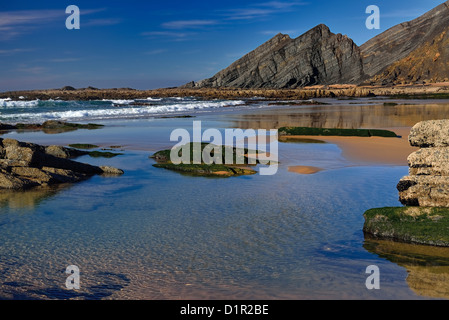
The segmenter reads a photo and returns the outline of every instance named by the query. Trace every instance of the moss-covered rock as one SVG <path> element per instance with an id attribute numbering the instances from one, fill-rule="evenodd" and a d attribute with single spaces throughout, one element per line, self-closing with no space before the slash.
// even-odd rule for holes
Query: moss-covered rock
<path id="1" fill-rule="evenodd" d="M 449 247 L 449 208 L 419 207 L 387 207 L 371 209 L 364 213 L 365 223 L 363 228 L 364 232 L 375 237 L 389 239 L 411 243 L 428 245 Z"/>
<path id="2" fill-rule="evenodd" d="M 123 155 L 123 153 L 114 153 L 110 152 L 96 151 L 92 151 L 88 153 L 89 156 L 95 158 L 112 158 L 121 155 Z"/>
<path id="3" fill-rule="evenodd" d="M 244 175 L 249 175 L 257 173 L 253 170 L 248 168 L 233 167 L 224 165 L 220 165 L 192 164 L 181 164 L 177 165 L 172 163 L 166 163 L 164 164 L 154 164 L 155 167 L 168 169 L 174 171 L 182 172 L 188 174 L 194 175 L 209 176 L 217 176 L 226 177 Z"/>
<path id="4" fill-rule="evenodd" d="M 388 130 L 368 129 L 350 129 L 328 128 L 322 128 L 300 127 L 282 127 L 278 129 L 279 133 L 279 136 L 305 136 L 309 135 L 316 136 L 347 136 L 370 137 L 374 136 L 381 137 L 398 137 L 396 133 Z"/>
<path id="5" fill-rule="evenodd" d="M 18 123 L 15 125 L 10 125 L 2 130 L 23 130 L 21 131 L 30 130 L 39 130 L 45 132 L 43 133 L 52 134 L 62 133 L 81 129 L 93 130 L 105 127 L 102 125 L 90 123 L 86 124 L 70 123 L 62 121 L 50 120 L 42 124 L 38 124 Z"/>
<path id="6" fill-rule="evenodd" d="M 99 148 L 99 146 L 91 144 L 70 144 L 69 147 L 77 149 L 92 149 Z"/>
<path id="7" fill-rule="evenodd" d="M 256 165 L 259 161 L 250 159 L 250 150 L 246 149 L 242 149 L 225 146 L 217 146 L 206 143 L 190 143 L 189 145 L 179 146 L 177 151 L 179 156 L 182 157 L 184 148 L 182 148 L 188 146 L 190 153 L 189 155 L 190 163 L 173 164 L 171 157 L 172 149 L 159 151 L 149 157 L 156 160 L 158 163 L 153 165 L 153 166 L 197 176 L 218 176 L 225 177 L 245 175 L 251 175 L 257 173 L 256 171 L 248 167 Z M 201 161 L 201 163 L 194 163 L 194 148 L 201 147 L 201 156 L 207 146 L 211 147 L 210 152 L 210 158 L 221 158 L 221 164 L 217 163 L 208 164 Z M 232 163 L 227 163 L 225 157 L 227 153 L 232 155 Z M 219 155 L 215 154 L 214 146 L 221 151 Z"/>

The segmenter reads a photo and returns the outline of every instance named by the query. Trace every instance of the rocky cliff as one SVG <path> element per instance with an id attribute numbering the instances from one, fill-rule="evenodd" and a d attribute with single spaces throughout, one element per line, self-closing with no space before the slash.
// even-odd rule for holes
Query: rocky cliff
<path id="1" fill-rule="evenodd" d="M 203 80 L 197 83 L 190 83 L 185 87 L 209 87 L 268 88 L 294 88 L 319 84 L 350 83 L 356 83 L 363 75 L 363 66 L 360 50 L 356 44 L 346 36 L 332 33 L 326 25 L 320 25 L 295 39 L 291 39 L 288 35 L 279 34 L 256 49 L 235 62 L 211 78 Z"/>
<path id="2" fill-rule="evenodd" d="M 293 40 L 287 35 L 279 34 L 212 77 L 201 81 L 189 83 L 182 87 L 191 88 L 272 88 L 276 89 L 293 88 L 316 85 L 373 83 L 380 84 L 413 83 L 419 81 L 437 81 L 449 81 L 449 21 L 449 0 L 416 19 L 396 25 L 359 47 L 347 36 L 332 33 L 326 25 L 320 25 Z"/>
<path id="3" fill-rule="evenodd" d="M 449 77 L 449 67 L 447 63 L 449 56 L 449 0 L 414 20 L 397 25 L 368 41 L 360 47 L 363 57 L 364 71 L 375 83 L 389 83 L 414 82 L 422 80 L 437 81 L 446 81 Z"/>
<path id="4" fill-rule="evenodd" d="M 408 159 L 410 169 L 409 175 L 401 179 L 397 186 L 401 203 L 405 205 L 413 206 L 434 207 L 449 207 L 449 120 L 431 120 L 421 122 L 417 124 L 412 128 L 409 139 L 411 145 L 420 147 L 421 149 L 411 154 Z"/>

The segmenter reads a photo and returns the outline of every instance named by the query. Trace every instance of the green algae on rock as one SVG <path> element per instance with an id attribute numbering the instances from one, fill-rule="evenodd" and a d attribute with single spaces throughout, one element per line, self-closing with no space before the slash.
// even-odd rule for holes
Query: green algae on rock
<path id="1" fill-rule="evenodd" d="M 440 246 L 449 247 L 449 208 L 425 207 L 386 207 L 384 208 L 375 208 L 369 210 L 364 213 L 365 223 L 363 229 L 365 233 L 381 239 L 390 239 L 398 241 L 427 245 Z"/>
<path id="2" fill-rule="evenodd" d="M 70 144 L 69 147 L 79 149 L 92 149 L 99 148 L 99 146 L 91 144 L 85 144 L 79 143 L 77 144 Z"/>
<path id="3" fill-rule="evenodd" d="M 205 143 L 190 143 L 190 144 L 178 147 L 178 156 L 182 156 L 183 147 L 188 147 L 190 151 L 190 163 L 175 164 L 172 162 L 171 155 L 172 150 L 161 150 L 149 157 L 156 160 L 159 163 L 152 165 L 155 167 L 162 168 L 197 176 L 216 176 L 225 177 L 247 175 L 251 175 L 257 173 L 256 171 L 249 167 L 258 164 L 257 160 L 249 157 L 250 150 L 230 147 L 226 146 L 218 146 Z M 199 163 L 193 163 L 195 146 L 200 146 L 202 155 L 206 147 L 210 147 L 210 158 L 221 157 L 221 164 L 217 163 L 208 164 L 202 161 Z M 233 160 L 231 164 L 226 163 L 225 158 L 226 152 L 231 152 Z M 220 154 L 215 154 L 214 147 L 220 149 Z M 243 162 L 237 161 L 238 160 L 243 160 Z M 240 154 L 241 159 L 238 159 Z"/>
<path id="4" fill-rule="evenodd" d="M 314 136 L 346 136 L 369 137 L 375 136 L 378 137 L 398 137 L 396 133 L 388 130 L 368 129 L 351 129 L 329 128 L 323 128 L 301 127 L 282 127 L 278 129 L 280 137 L 285 136 L 305 136 L 309 135 Z"/>
<path id="5" fill-rule="evenodd" d="M 54 134 L 67 132 L 76 130 L 81 129 L 93 130 L 102 128 L 104 125 L 90 123 L 86 124 L 71 123 L 63 121 L 49 120 L 42 124 L 24 123 L 18 123 L 14 125 L 8 125 L 0 123 L 0 131 L 6 131 L 17 130 L 21 131 L 30 130 L 38 130 L 42 131 L 47 134 Z"/>

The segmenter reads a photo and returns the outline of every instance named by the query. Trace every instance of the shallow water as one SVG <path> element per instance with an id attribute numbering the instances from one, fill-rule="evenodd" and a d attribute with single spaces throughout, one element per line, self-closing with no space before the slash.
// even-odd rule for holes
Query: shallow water
<path id="1" fill-rule="evenodd" d="M 95 177 L 81 183 L 61 188 L 23 193 L 1 193 L 0 201 L 0 298 L 9 299 L 412 299 L 448 297 L 417 290 L 407 279 L 410 264 L 400 263 L 368 242 L 362 232 L 364 211 L 374 207 L 399 206 L 396 184 L 409 168 L 400 166 L 357 166 L 342 157 L 340 148 L 332 144 L 308 144 L 280 143 L 280 169 L 274 177 L 257 175 L 228 178 L 191 177 L 153 167 L 154 160 L 147 158 L 160 147 L 170 146 L 169 133 L 175 127 L 191 127 L 192 119 L 143 120 L 106 122 L 107 127 L 100 130 L 72 132 L 58 135 L 47 135 L 39 133 L 7 134 L 17 139 L 47 144 L 86 142 L 106 145 L 123 145 L 125 155 L 110 159 L 95 159 L 83 157 L 77 160 L 97 164 L 113 165 L 126 171 L 122 177 Z M 233 126 L 235 117 L 246 119 L 240 114 L 229 113 L 199 117 L 205 128 Z M 70 291 L 65 288 L 65 268 L 76 264 L 81 270 L 81 290 Z M 381 272 L 381 290 L 367 290 L 365 269 L 370 265 L 377 265 Z M 290 165 L 316 166 L 325 169 L 313 175 L 301 175 L 287 170 Z M 406 249 L 396 249 L 413 256 Z M 439 267 L 434 263 L 425 268 Z"/>

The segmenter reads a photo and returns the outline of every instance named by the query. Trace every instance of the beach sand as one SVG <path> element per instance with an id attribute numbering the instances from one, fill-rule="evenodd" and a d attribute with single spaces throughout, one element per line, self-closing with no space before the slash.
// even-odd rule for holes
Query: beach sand
<path id="1" fill-rule="evenodd" d="M 401 138 L 368 137 L 345 137 L 329 136 L 290 136 L 291 138 L 308 139 L 315 139 L 320 140 L 337 145 L 342 151 L 342 155 L 347 159 L 359 165 L 368 164 L 379 164 L 405 166 L 408 165 L 407 159 L 409 155 L 418 149 L 409 145 L 408 137 L 411 128 L 387 128 L 387 130 L 391 130 L 398 134 Z"/>
<path id="2" fill-rule="evenodd" d="M 296 173 L 309 175 L 310 174 L 314 174 L 323 170 L 323 169 L 317 167 L 309 166 L 290 166 L 287 171 Z"/>

